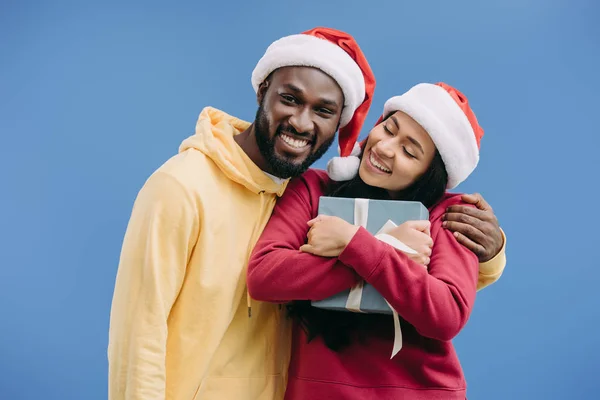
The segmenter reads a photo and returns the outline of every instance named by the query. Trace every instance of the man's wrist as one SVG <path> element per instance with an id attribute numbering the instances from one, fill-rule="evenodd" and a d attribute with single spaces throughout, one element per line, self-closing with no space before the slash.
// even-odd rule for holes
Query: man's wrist
<path id="1" fill-rule="evenodd" d="M 484 262 L 480 262 L 480 273 L 485 275 L 486 274 L 492 274 L 496 273 L 497 265 L 505 256 L 506 238 L 505 234 L 501 228 L 499 228 L 502 236 L 502 245 L 499 251 L 490 259 Z"/>

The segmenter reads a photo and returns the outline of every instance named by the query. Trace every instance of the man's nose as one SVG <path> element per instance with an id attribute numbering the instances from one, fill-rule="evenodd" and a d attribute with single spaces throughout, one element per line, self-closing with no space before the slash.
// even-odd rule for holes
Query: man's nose
<path id="1" fill-rule="evenodd" d="M 295 129 L 297 133 L 308 133 L 312 132 L 313 126 L 313 122 L 311 118 L 311 114 L 309 108 L 301 108 L 296 111 L 289 119 L 290 125 Z"/>

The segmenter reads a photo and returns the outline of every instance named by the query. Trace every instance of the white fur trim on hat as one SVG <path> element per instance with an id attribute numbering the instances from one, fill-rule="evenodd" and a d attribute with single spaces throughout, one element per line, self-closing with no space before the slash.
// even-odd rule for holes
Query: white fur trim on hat
<path id="1" fill-rule="evenodd" d="M 332 157 L 327 164 L 327 172 L 330 179 L 340 182 L 350 180 L 355 177 L 358 172 L 360 165 L 360 160 L 359 156 L 361 152 L 361 148 L 358 143 L 355 143 L 352 151 L 350 155 L 346 157 Z M 338 147 L 338 152 L 340 152 L 339 145 Z"/>
<path id="2" fill-rule="evenodd" d="M 396 111 L 401 111 L 409 115 L 427 131 L 435 144 L 444 162 L 448 175 L 448 183 L 447 188 L 451 190 L 467 178 L 477 165 L 479 160 L 479 152 L 474 131 L 467 117 L 459 106 L 445 89 L 437 85 L 427 83 L 423 83 L 415 86 L 402 95 L 390 98 L 384 105 L 384 117 Z"/>
<path id="3" fill-rule="evenodd" d="M 318 68 L 330 76 L 338 83 L 344 95 L 345 101 L 340 121 L 340 128 L 349 123 L 355 111 L 365 98 L 365 83 L 361 69 L 351 56 L 338 46 L 327 40 L 305 34 L 296 34 L 279 39 L 270 45 L 254 69 L 251 80 L 253 88 L 257 91 L 261 83 L 267 78 L 270 73 L 279 68 L 289 66 L 302 66 Z"/>

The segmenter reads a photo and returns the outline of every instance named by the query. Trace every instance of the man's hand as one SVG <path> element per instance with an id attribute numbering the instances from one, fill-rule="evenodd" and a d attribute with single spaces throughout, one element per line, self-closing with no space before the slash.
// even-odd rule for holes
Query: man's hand
<path id="1" fill-rule="evenodd" d="M 433 241 L 430 236 L 430 221 L 426 220 L 420 220 L 416 221 L 408 221 L 394 228 L 387 233 L 405 244 L 417 252 L 417 254 L 412 254 L 406 253 L 406 255 L 414 261 L 425 266 L 429 264 L 432 251 Z"/>
<path id="2" fill-rule="evenodd" d="M 458 241 L 477 255 L 480 263 L 488 261 L 498 254 L 503 245 L 503 237 L 499 227 L 498 221 L 491 207 L 480 194 L 474 194 L 470 195 L 463 195 L 461 200 L 474 205 L 478 208 L 457 205 L 449 207 L 443 217 L 443 226 L 453 232 Z"/>
<path id="3" fill-rule="evenodd" d="M 335 257 L 339 256 L 351 240 L 359 228 L 349 223 L 338 217 L 320 215 L 308 222 L 310 229 L 307 235 L 308 243 L 300 247 L 299 251 L 310 253 L 314 255 L 325 257 Z"/>

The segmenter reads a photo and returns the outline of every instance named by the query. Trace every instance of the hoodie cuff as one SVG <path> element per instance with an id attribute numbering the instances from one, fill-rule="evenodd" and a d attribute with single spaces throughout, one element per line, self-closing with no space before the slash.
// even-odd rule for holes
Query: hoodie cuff
<path id="1" fill-rule="evenodd" d="M 360 227 L 346 247 L 338 257 L 338 260 L 352 269 L 365 280 L 369 280 L 374 273 L 378 270 L 386 250 L 386 245 L 377 239 L 363 227 Z"/>

